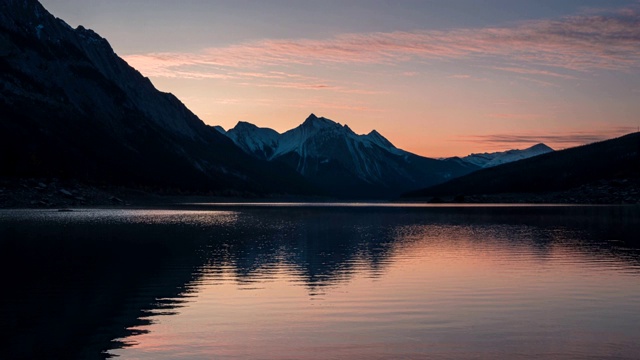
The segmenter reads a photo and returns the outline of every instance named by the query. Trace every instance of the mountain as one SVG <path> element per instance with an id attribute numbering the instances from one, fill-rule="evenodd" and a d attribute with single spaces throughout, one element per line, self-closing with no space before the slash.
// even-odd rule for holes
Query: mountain
<path id="1" fill-rule="evenodd" d="M 540 143 L 528 148 L 520 150 L 516 149 L 502 152 L 486 153 L 481 153 L 473 154 L 460 158 L 463 161 L 483 168 L 487 168 L 507 163 L 521 160 L 554 151 L 553 149 L 544 144 Z"/>
<path id="2" fill-rule="evenodd" d="M 273 155 L 278 143 L 279 134 L 274 130 L 267 128 L 260 128 L 250 123 L 240 121 L 234 128 L 225 133 L 237 145 L 247 153 L 264 160 L 270 160 Z"/>
<path id="3" fill-rule="evenodd" d="M 614 184 L 630 184 L 632 192 L 637 196 L 640 192 L 636 185 L 640 176 L 640 133 L 633 133 L 623 137 L 549 153 L 515 162 L 484 169 L 432 187 L 403 195 L 408 198 L 421 197 L 438 197 L 464 195 L 519 193 L 535 193 L 561 191 L 567 191 L 581 186 L 590 187 L 599 182 L 606 184 L 612 180 Z M 616 189 L 609 189 L 612 193 Z"/>
<path id="4" fill-rule="evenodd" d="M 375 130 L 365 135 L 357 135 L 346 125 L 342 125 L 331 120 L 311 114 L 301 125 L 281 134 L 269 128 L 261 128 L 246 122 L 240 122 L 226 133 L 239 147 L 256 158 L 285 164 L 299 173 L 312 183 L 326 192 L 337 196 L 378 198 L 383 197 L 396 196 L 403 192 L 438 183 L 475 171 L 480 167 L 456 159 L 438 160 L 419 156 L 397 148 L 389 141 Z"/>
<path id="5" fill-rule="evenodd" d="M 0 119 L 0 176 L 19 177 L 49 177 L 70 178 L 103 183 L 205 191 L 220 193 L 307 193 L 311 187 L 300 175 L 284 166 L 259 160 L 248 155 L 217 130 L 204 124 L 173 95 L 157 91 L 150 81 L 116 55 L 107 41 L 94 32 L 81 26 L 75 29 L 53 16 L 36 0 L 3 0 L 0 4 Z"/>

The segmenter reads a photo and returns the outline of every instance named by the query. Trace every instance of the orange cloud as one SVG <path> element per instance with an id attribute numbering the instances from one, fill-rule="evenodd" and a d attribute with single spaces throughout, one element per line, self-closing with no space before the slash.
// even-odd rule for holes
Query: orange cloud
<path id="1" fill-rule="evenodd" d="M 620 136 L 637 131 L 637 128 L 626 126 L 616 127 L 593 131 L 569 131 L 553 134 L 544 133 L 536 134 L 495 134 L 462 136 L 455 139 L 455 141 L 471 143 L 481 143 L 485 146 L 502 149 L 506 147 L 520 146 L 528 144 L 533 144 L 542 142 L 554 148 L 559 149 L 591 143 L 608 139 Z"/>
<path id="2" fill-rule="evenodd" d="M 543 117 L 543 115 L 535 114 L 530 114 L 508 113 L 496 113 L 494 114 L 489 114 L 488 116 L 493 118 L 504 119 L 522 120 L 525 119 L 538 119 Z"/>

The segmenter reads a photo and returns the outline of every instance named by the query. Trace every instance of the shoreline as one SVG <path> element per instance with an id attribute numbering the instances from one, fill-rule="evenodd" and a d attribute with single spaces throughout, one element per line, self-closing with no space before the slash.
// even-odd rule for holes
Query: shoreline
<path id="1" fill-rule="evenodd" d="M 348 199 L 314 196 L 274 195 L 258 196 L 254 194 L 212 194 L 180 193 L 176 191 L 143 189 L 109 185 L 96 185 L 83 183 L 75 180 L 66 180 L 35 178 L 1 178 L 0 183 L 0 209 L 57 209 L 80 208 L 120 208 L 183 207 L 199 204 L 233 203 L 237 204 L 246 203 L 320 203 L 427 204 L 459 205 L 470 204 L 516 204 L 599 205 L 629 205 L 640 204 L 640 179 L 605 180 L 563 191 L 535 193 L 511 193 L 476 195 L 432 196 L 416 198 L 400 197 L 393 199 Z"/>

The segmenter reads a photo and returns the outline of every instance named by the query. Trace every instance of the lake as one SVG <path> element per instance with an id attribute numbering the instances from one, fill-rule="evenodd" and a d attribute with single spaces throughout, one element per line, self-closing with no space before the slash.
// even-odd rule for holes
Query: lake
<path id="1" fill-rule="evenodd" d="M 352 204 L 187 204 L 159 209 L 78 209 L 68 213 L 51 210 L 0 210 L 0 258 L 4 285 L 1 314 L 5 334 L 0 342 L 0 358 L 102 358 L 114 356 L 130 359 L 637 359 L 640 353 L 640 206 L 578 206 L 488 205 Z"/>

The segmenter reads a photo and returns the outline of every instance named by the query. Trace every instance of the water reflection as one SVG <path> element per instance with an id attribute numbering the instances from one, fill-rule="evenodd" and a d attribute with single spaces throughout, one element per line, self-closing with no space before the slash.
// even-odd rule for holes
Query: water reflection
<path id="1" fill-rule="evenodd" d="M 62 357 L 69 358 L 101 358 L 106 350 L 126 358 L 227 357 L 256 358 L 387 358 L 391 357 L 474 358 L 523 354 L 551 354 L 533 346 L 535 341 L 546 345 L 560 358 L 592 353 L 607 356 L 607 346 L 617 345 L 620 359 L 637 349 L 637 314 L 628 313 L 630 304 L 640 299 L 639 209 L 631 207 L 489 207 L 420 208 L 349 206 L 264 207 L 231 204 L 226 206 L 194 205 L 174 210 L 89 210 L 60 213 L 48 211 L 0 212 L 0 259 L 7 278 L 2 310 L 3 323 L 13 332 L 2 340 L 2 358 Z M 562 333 L 581 330 L 586 335 L 562 342 Z M 594 340 L 590 349 L 578 349 L 589 341 Z M 609 340 L 614 332 L 631 331 Z M 545 311 L 565 320 L 550 319 Z M 596 341 L 589 336 L 600 336 L 608 341 Z M 604 334 L 593 330 L 605 326 Z"/>

